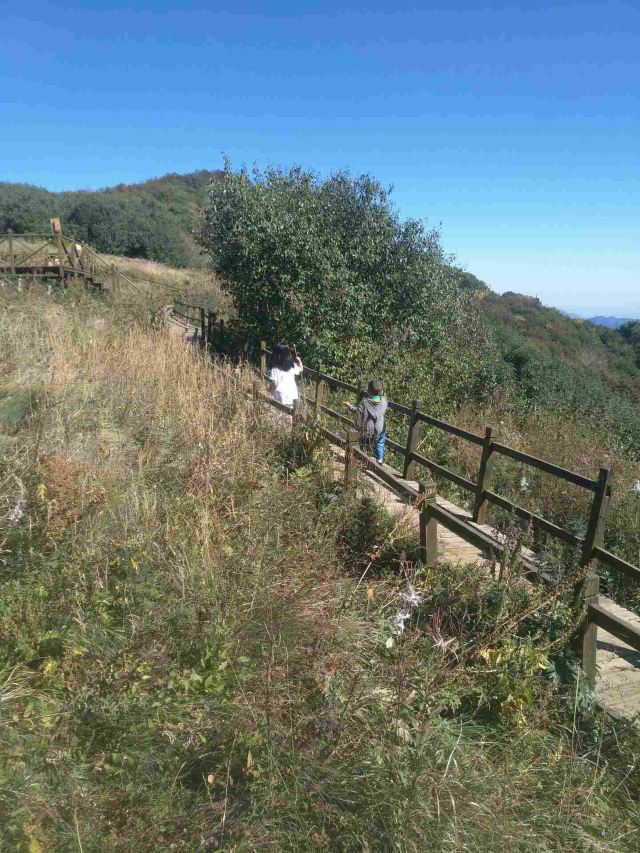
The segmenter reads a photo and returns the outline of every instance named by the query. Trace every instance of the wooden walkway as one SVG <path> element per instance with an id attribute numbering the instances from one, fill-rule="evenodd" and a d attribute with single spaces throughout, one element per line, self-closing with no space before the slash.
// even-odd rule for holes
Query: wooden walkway
<path id="1" fill-rule="evenodd" d="M 596 693 L 600 706 L 612 715 L 632 719 L 640 713 L 640 653 L 622 641 L 602 629 L 598 629 L 596 662 L 597 668 Z M 363 475 L 369 489 L 390 513 L 406 524 L 408 529 L 418 532 L 419 512 L 392 491 L 372 472 L 364 470 Z M 481 550 L 439 524 L 438 529 L 438 558 L 445 562 L 476 563 L 480 566 L 489 564 Z M 470 513 L 438 495 L 437 502 L 439 506 L 493 538 L 499 538 L 498 532 L 488 524 L 475 524 Z M 633 623 L 640 627 L 640 617 L 612 602 L 607 605 L 607 610 L 617 617 Z M 341 475 L 343 470 L 344 450 L 332 445 L 336 467 L 336 474 Z M 522 554 L 528 561 L 535 563 L 537 559 L 533 552 L 526 551 Z M 408 486 L 418 489 L 417 482 L 407 481 Z M 385 466 L 390 473 L 398 474 L 391 467 Z"/>
<path id="2" fill-rule="evenodd" d="M 597 670 L 595 690 L 600 706 L 612 715 L 632 719 L 640 715 L 640 653 L 621 640 L 598 627 L 596 660 Z M 363 470 L 364 480 L 373 495 L 390 513 L 417 533 L 419 526 L 419 512 L 395 493 L 373 471 Z M 438 525 L 438 557 L 445 562 L 458 562 L 488 566 L 489 562 L 481 550 L 442 525 Z M 171 334 L 179 336 L 186 342 L 192 342 L 197 336 L 197 328 L 173 314 L 173 306 L 167 306 L 164 311 L 164 318 Z M 495 539 L 500 539 L 499 533 L 488 524 L 475 524 L 470 513 L 438 495 L 437 505 Z M 606 606 L 610 614 L 640 627 L 640 617 L 610 601 Z M 344 449 L 332 444 L 335 477 L 344 476 Z M 524 560 L 536 564 L 538 558 L 531 550 L 523 551 Z M 385 465 L 387 471 L 398 478 L 398 472 L 389 466 Z M 418 483 L 414 481 L 403 481 L 417 491 Z M 275 418 L 278 423 L 283 424 L 281 419 Z"/>

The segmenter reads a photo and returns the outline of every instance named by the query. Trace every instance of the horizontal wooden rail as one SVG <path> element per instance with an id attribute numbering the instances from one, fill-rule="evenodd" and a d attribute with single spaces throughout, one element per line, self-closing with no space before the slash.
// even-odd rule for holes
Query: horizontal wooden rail
<path id="1" fill-rule="evenodd" d="M 505 547 L 499 542 L 468 522 L 457 517 L 440 506 L 436 504 L 429 507 L 428 513 L 446 528 L 481 550 L 492 554 L 498 558 L 503 558 Z"/>
<path id="2" fill-rule="evenodd" d="M 388 400 L 388 405 L 391 410 L 399 413 L 405 416 L 410 417 L 413 415 L 413 411 L 411 407 L 401 404 L 391 400 Z"/>
<path id="3" fill-rule="evenodd" d="M 410 459 L 426 467 L 437 475 L 452 482 L 462 488 L 473 493 L 476 489 L 476 484 L 460 475 L 416 452 L 411 452 Z"/>
<path id="4" fill-rule="evenodd" d="M 354 427 L 354 417 L 349 417 L 323 404 L 318 403 L 318 408 L 319 410 L 349 427 Z M 306 398 L 308 402 L 312 402 L 307 398 Z"/>
<path id="5" fill-rule="evenodd" d="M 586 489 L 595 492 L 598 486 L 598 481 L 588 478 L 564 468 L 531 455 L 514 449 L 497 442 L 492 442 L 491 447 L 492 451 L 502 454 L 535 468 Z"/>
<path id="6" fill-rule="evenodd" d="M 358 387 L 335 377 L 331 376 L 313 368 L 308 367 L 305 365 L 303 369 L 303 375 L 315 378 L 325 382 L 333 390 L 340 388 L 357 394 Z M 269 355 L 269 350 L 265 352 Z"/>
<path id="7" fill-rule="evenodd" d="M 352 450 L 353 455 L 363 463 L 367 469 L 373 472 L 378 477 L 390 486 L 391 489 L 400 495 L 406 497 L 413 499 L 419 497 L 419 491 L 411 486 L 401 477 L 400 472 L 394 470 L 375 461 L 358 447 L 354 446 Z"/>
<path id="8" fill-rule="evenodd" d="M 600 547 L 595 547 L 592 552 L 592 556 L 608 567 L 622 574 L 629 579 L 637 582 L 640 581 L 640 568 L 632 564 L 604 549 Z"/>
<path id="9" fill-rule="evenodd" d="M 318 427 L 321 435 L 331 443 L 344 448 L 346 442 L 344 438 L 338 434 L 331 431 L 322 426 Z"/>
<path id="10" fill-rule="evenodd" d="M 588 606 L 588 618 L 599 627 L 607 631 L 636 650 L 640 652 L 640 629 L 634 625 L 622 619 L 606 608 L 603 604 L 615 604 L 612 600 L 604 596 L 598 596 L 597 603 L 593 603 Z"/>
<path id="11" fill-rule="evenodd" d="M 385 447 L 400 455 L 405 456 L 406 454 L 406 447 L 401 445 L 387 437 L 385 443 Z"/>
<path id="12" fill-rule="evenodd" d="M 419 420 L 475 444 L 479 445 L 483 445 L 483 438 L 471 432 L 428 415 L 422 412 L 418 412 L 416 416 Z"/>

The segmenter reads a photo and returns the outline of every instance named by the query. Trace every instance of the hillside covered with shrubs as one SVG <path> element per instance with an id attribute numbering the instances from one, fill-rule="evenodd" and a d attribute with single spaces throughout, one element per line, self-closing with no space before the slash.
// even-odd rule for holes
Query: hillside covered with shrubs
<path id="1" fill-rule="evenodd" d="M 24 184 L 0 183 L 0 231 L 49 233 L 51 217 L 61 218 L 65 232 L 89 244 L 98 251 L 117 255 L 161 261 L 178 266 L 192 265 L 200 259 L 192 236 L 209 184 L 220 173 L 204 170 L 184 175 L 170 174 L 138 184 L 122 185 L 97 191 L 82 190 L 54 193 L 42 188 Z"/>
<path id="2" fill-rule="evenodd" d="M 302 169 L 226 172 L 210 188 L 199 240 L 233 299 L 249 336 L 292 340 L 315 366 L 339 365 L 351 378 L 377 371 L 385 376 L 397 399 L 421 398 L 432 414 L 449 416 L 466 404 L 494 407 L 524 420 L 543 411 L 559 421 L 576 418 L 596 430 L 608 430 L 610 448 L 640 453 L 640 358 L 634 323 L 615 330 L 572 319 L 532 298 L 513 293 L 498 296 L 474 276 L 459 270 L 442 249 L 439 233 L 417 220 L 401 220 L 386 189 L 372 178 L 339 173 L 324 180 Z"/>

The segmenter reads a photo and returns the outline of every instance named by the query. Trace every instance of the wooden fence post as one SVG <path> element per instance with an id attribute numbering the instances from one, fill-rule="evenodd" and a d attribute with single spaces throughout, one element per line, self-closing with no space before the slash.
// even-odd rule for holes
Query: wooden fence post
<path id="1" fill-rule="evenodd" d="M 10 271 L 12 275 L 15 275 L 16 270 L 15 267 L 15 259 L 13 241 L 13 233 L 12 229 L 8 229 L 7 233 L 8 235 L 9 258 L 10 266 Z"/>
<path id="2" fill-rule="evenodd" d="M 490 484 L 491 472 L 493 466 L 492 447 L 492 427 L 485 427 L 485 431 L 475 497 L 473 516 L 473 520 L 480 524 L 484 524 L 488 507 L 488 503 L 484 497 L 484 493 Z"/>
<path id="3" fill-rule="evenodd" d="M 584 581 L 582 591 L 582 602 L 586 609 L 585 616 L 580 631 L 580 652 L 581 664 L 589 687 L 593 690 L 595 686 L 596 676 L 597 634 L 597 624 L 590 619 L 589 612 L 589 605 L 597 603 L 599 594 L 599 578 L 597 574 L 591 572 Z"/>
<path id="4" fill-rule="evenodd" d="M 72 233 L 71 238 L 71 249 L 68 254 L 72 268 L 75 269 L 78 265 L 77 260 L 78 260 L 75 237 Z"/>
<path id="5" fill-rule="evenodd" d="M 266 341 L 262 339 L 260 349 L 260 371 L 262 376 L 265 377 L 267 370 L 267 352 L 266 354 L 267 345 Z"/>
<path id="6" fill-rule="evenodd" d="M 419 482 L 419 488 L 420 500 L 419 521 L 420 549 L 421 560 L 427 568 L 433 568 L 437 565 L 438 554 L 437 531 L 437 520 L 431 516 L 429 511 L 430 507 L 436 504 L 437 497 L 435 483 Z"/>
<path id="7" fill-rule="evenodd" d="M 207 322 L 206 343 L 208 348 L 212 348 L 213 338 L 213 327 L 215 319 L 213 312 L 209 311 L 207 315 Z"/>
<path id="8" fill-rule="evenodd" d="M 55 234 L 57 243 L 58 255 L 58 269 L 61 286 L 65 285 L 64 284 L 64 257 L 65 251 L 62 236 L 61 230 L 56 230 Z"/>
<path id="9" fill-rule="evenodd" d="M 411 454 L 416 451 L 419 443 L 422 426 L 422 422 L 416 417 L 421 404 L 421 400 L 415 399 L 412 402 L 412 411 L 407 439 L 403 473 L 403 479 L 408 480 L 413 479 L 416 462 L 411 458 Z"/>
<path id="10" fill-rule="evenodd" d="M 357 435 L 356 430 L 352 428 L 348 428 L 346 432 L 345 447 L 345 465 L 344 486 L 347 491 L 351 489 L 357 484 L 357 475 L 356 460 L 352 450 L 353 446 L 357 440 Z"/>
<path id="11" fill-rule="evenodd" d="M 592 552 L 595 547 L 602 547 L 607 514 L 611 495 L 611 471 L 607 468 L 600 468 L 598 482 L 592 502 L 587 529 L 583 545 L 581 557 L 581 565 L 586 566 L 592 559 Z"/>
<path id="12" fill-rule="evenodd" d="M 204 308 L 200 306 L 200 327 L 201 331 L 200 340 L 200 344 L 204 347 L 206 343 L 206 313 Z"/>

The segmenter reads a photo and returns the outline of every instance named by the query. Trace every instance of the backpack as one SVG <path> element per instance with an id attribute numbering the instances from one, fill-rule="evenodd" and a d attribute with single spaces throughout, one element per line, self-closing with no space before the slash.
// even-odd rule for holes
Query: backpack
<path id="1" fill-rule="evenodd" d="M 377 439 L 383 434 L 383 429 L 378 429 L 378 416 L 373 414 L 365 404 L 364 409 L 366 413 L 366 417 L 363 424 L 363 431 L 368 437 L 369 433 L 367 426 L 371 422 L 373 425 L 373 430 L 372 437 Z M 383 424 L 384 422 L 384 415 L 383 417 Z"/>

